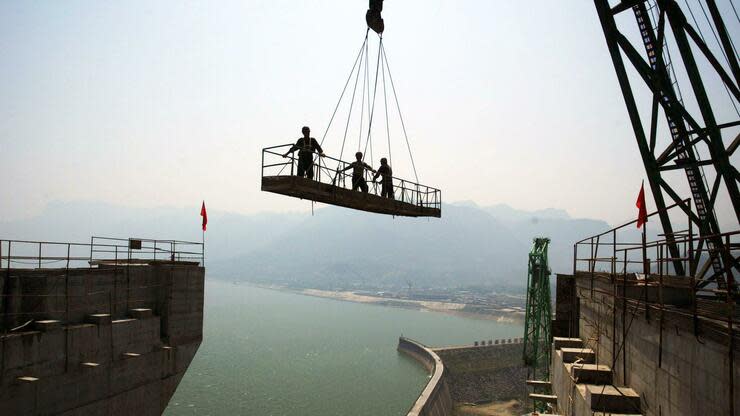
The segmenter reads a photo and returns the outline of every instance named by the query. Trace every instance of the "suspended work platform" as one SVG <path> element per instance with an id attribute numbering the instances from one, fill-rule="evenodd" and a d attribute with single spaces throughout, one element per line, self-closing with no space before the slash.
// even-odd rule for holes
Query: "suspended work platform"
<path id="1" fill-rule="evenodd" d="M 328 156 L 321 157 L 315 156 L 313 170 L 315 175 L 312 179 L 296 176 L 298 159 L 292 156 L 282 157 L 292 144 L 263 148 L 262 159 L 262 175 L 261 190 L 269 192 L 370 212 L 397 216 L 418 217 L 441 217 L 441 190 L 398 178 L 393 178 L 393 198 L 381 197 L 381 184 L 372 182 L 371 172 L 365 172 L 365 177 L 368 187 L 368 193 L 352 190 L 352 173 L 341 171 L 351 164 Z"/>

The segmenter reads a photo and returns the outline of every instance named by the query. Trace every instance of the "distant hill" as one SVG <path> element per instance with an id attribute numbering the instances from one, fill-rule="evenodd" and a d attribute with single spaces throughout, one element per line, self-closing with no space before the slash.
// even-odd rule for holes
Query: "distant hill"
<path id="1" fill-rule="evenodd" d="M 296 284 L 307 283 L 320 287 L 331 287 L 351 283 L 403 287 L 409 282 L 419 286 L 445 287 L 486 283 L 497 284 L 516 284 L 521 277 L 522 265 L 511 260 L 526 251 L 526 247 L 494 218 L 482 210 L 464 207 L 444 206 L 442 219 L 419 219 L 395 218 L 331 207 L 318 210 L 315 216 L 306 220 L 282 237 L 246 255 L 215 266 L 234 276 Z M 241 264 L 249 264 L 248 269 L 240 268 Z"/>
<path id="2" fill-rule="evenodd" d="M 517 210 L 504 204 L 489 207 L 482 208 L 507 227 L 517 238 L 530 244 L 535 237 L 549 237 L 551 241 L 548 254 L 551 268 L 556 272 L 567 273 L 572 271 L 573 244 L 582 239 L 607 230 L 611 228 L 605 221 L 589 219 L 574 219 L 569 216 L 566 211 L 552 208 L 534 211 Z"/>
<path id="3" fill-rule="evenodd" d="M 608 224 L 600 220 L 572 219 L 562 210 L 523 211 L 503 205 L 482 208 L 471 202 L 444 205 L 442 219 L 410 219 L 371 214 L 329 206 L 316 210 L 314 217 L 306 213 L 270 213 L 243 215 L 209 210 L 209 228 L 206 234 L 207 267 L 211 276 L 268 283 L 285 283 L 315 287 L 404 287 L 409 284 L 419 287 L 453 287 L 477 285 L 518 288 L 526 286 L 527 255 L 534 237 L 541 235 L 551 237 L 550 262 L 554 272 L 569 272 L 572 267 L 572 245 L 574 241 L 610 228 Z M 20 221 L 0 221 L 0 238 L 89 242 L 90 235 L 122 237 L 135 236 L 199 241 L 201 237 L 199 208 L 131 208 L 93 202 L 59 202 L 50 204 L 40 216 Z"/>

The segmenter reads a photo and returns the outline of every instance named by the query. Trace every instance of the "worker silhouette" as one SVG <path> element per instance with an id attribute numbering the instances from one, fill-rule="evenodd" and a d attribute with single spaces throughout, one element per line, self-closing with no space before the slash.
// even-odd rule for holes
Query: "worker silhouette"
<path id="1" fill-rule="evenodd" d="M 369 8 L 366 13 L 366 22 L 369 28 L 370 28 L 379 34 L 382 34 L 384 30 L 384 22 L 381 16 L 381 14 L 383 7 L 383 0 L 369 0 Z"/>
<path id="2" fill-rule="evenodd" d="M 363 193 L 368 193 L 368 186 L 366 182 L 364 177 L 364 173 L 366 169 L 371 171 L 374 173 L 376 172 L 373 168 L 362 161 L 363 156 L 362 152 L 356 152 L 356 161 L 351 163 L 345 168 L 342 170 L 343 172 L 351 169 L 353 170 L 352 177 L 352 190 L 361 189 Z"/>
<path id="3" fill-rule="evenodd" d="M 285 157 L 299 149 L 297 173 L 297 176 L 313 179 L 313 153 L 317 151 L 321 157 L 325 156 L 321 147 L 315 138 L 310 137 L 310 128 L 305 125 L 302 129 L 303 136 L 282 156 Z"/>
<path id="4" fill-rule="evenodd" d="M 376 182 L 377 177 L 381 176 L 381 196 L 386 197 L 390 199 L 394 199 L 393 183 L 392 178 L 392 170 L 385 157 L 380 159 L 381 165 L 375 173 L 373 177 L 373 182 Z"/>

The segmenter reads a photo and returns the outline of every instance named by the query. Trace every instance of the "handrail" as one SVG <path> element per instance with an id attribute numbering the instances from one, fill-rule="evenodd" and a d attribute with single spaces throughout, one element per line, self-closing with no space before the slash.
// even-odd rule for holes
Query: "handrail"
<path id="1" fill-rule="evenodd" d="M 584 242 L 591 239 L 606 235 L 630 225 L 635 224 L 639 221 L 639 219 L 635 219 L 606 231 L 583 239 L 575 243 L 578 244 Z M 688 198 L 681 201 L 666 207 L 665 212 L 673 208 L 687 203 L 692 199 Z M 657 210 L 648 214 L 647 218 L 651 217 L 660 213 L 660 210 Z M 678 233 L 674 233 L 675 236 Z"/>
<path id="2" fill-rule="evenodd" d="M 193 261 L 202 264 L 204 259 L 204 244 L 200 242 L 194 242 L 182 240 L 168 240 L 144 238 L 120 238 L 92 236 L 89 243 L 0 239 L 0 268 L 4 269 L 33 267 L 40 268 L 50 264 L 56 266 L 60 262 L 66 261 L 65 268 L 69 268 L 77 263 L 87 263 L 87 267 L 91 267 L 95 264 L 102 262 L 112 262 L 116 264 L 130 263 L 134 261 Z"/>
<path id="3" fill-rule="evenodd" d="M 277 148 L 286 147 L 292 147 L 294 144 L 283 144 L 285 145 L 280 145 L 263 148 L 263 152 L 283 157 L 283 154 L 269 151 L 269 150 Z M 423 186 L 434 191 L 440 191 L 440 189 L 418 183 L 398 177 L 392 176 L 392 179 L 403 181 L 410 184 L 421 186 Z M 328 159 L 336 162 L 343 163 L 347 165 L 351 164 L 353 162 L 347 162 L 333 157 L 331 156 L 326 155 L 318 157 L 321 159 Z M 299 159 L 291 155 L 284 157 L 294 160 L 294 161 Z"/>
<path id="4" fill-rule="evenodd" d="M 573 273 L 588 273 L 593 277 L 597 273 L 607 273 L 614 278 L 627 279 L 628 274 L 641 275 L 640 280 L 647 284 L 648 280 L 662 288 L 666 283 L 664 279 L 676 278 L 685 280 L 694 292 L 720 290 L 726 293 L 726 302 L 734 302 L 738 295 L 736 271 L 740 271 L 740 245 L 738 241 L 740 230 L 697 236 L 687 212 L 688 229 L 668 235 L 664 234 L 648 242 L 643 228 L 642 242 L 630 242 L 618 241 L 618 231 L 638 221 L 634 220 L 601 233 L 583 239 L 573 244 Z M 665 212 L 676 207 L 684 208 L 690 200 L 687 199 L 667 207 Z M 722 267 L 716 267 L 716 262 L 721 261 Z M 648 216 L 655 215 L 662 211 L 655 211 Z"/>

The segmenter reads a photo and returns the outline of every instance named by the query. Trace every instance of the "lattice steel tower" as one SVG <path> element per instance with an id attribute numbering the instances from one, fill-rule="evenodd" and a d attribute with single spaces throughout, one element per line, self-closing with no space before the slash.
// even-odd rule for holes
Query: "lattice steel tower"
<path id="1" fill-rule="evenodd" d="M 534 380 L 548 380 L 549 375 L 551 333 L 551 305 L 549 277 L 550 273 L 547 252 L 550 241 L 549 238 L 535 238 L 532 249 L 529 254 L 528 276 L 525 323 L 525 332 L 523 349 L 524 363 L 530 368 L 528 378 Z"/>
<path id="2" fill-rule="evenodd" d="M 677 275 L 691 275 L 707 281 L 698 287 L 711 283 L 721 290 L 732 284 L 733 267 L 740 272 L 740 266 L 730 257 L 722 239 L 716 236 L 722 233 L 715 209 L 718 200 L 731 204 L 730 223 L 740 224 L 740 175 L 730 159 L 740 143 L 739 126 L 740 70 L 734 46 L 715 0 L 684 0 L 685 9 L 673 0 L 625 0 L 611 4 L 608 0 L 594 0 L 650 185 L 672 260 L 672 267 Z M 690 229 L 696 226 L 702 239 L 689 262 L 682 262 L 683 255 L 677 244 L 671 244 L 677 235 L 666 210 L 666 199 L 678 204 L 689 219 Z M 653 103 L 639 105 L 625 65 L 625 58 L 644 83 Z M 619 28 L 633 28 L 635 22 L 638 30 L 637 47 Z M 649 127 L 643 124 L 639 108 L 650 108 Z M 669 184 L 670 173 L 683 173 L 688 183 L 676 178 Z M 684 202 L 689 195 L 694 204 Z M 631 12 L 635 18 L 623 15 Z M 722 88 L 707 88 L 713 84 Z"/>

